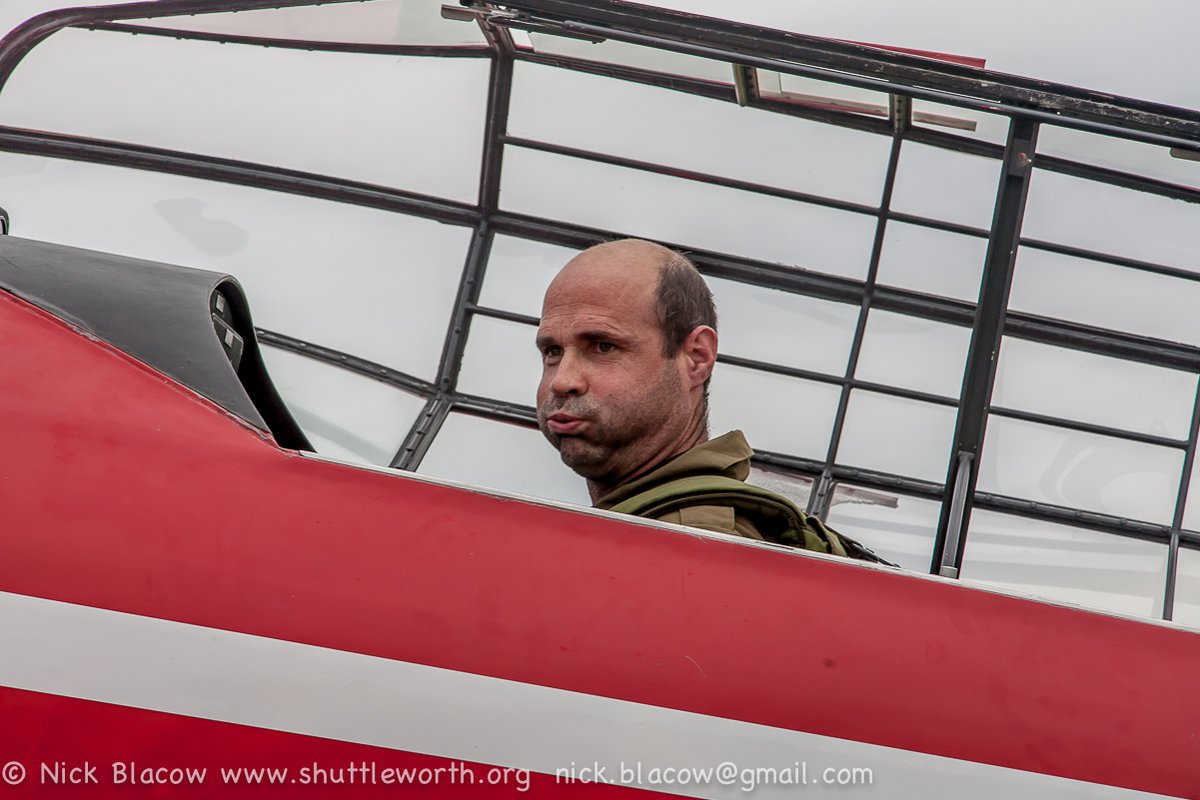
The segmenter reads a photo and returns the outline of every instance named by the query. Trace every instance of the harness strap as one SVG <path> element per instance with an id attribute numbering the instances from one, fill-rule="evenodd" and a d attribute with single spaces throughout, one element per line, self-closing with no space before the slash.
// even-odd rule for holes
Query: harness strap
<path id="1" fill-rule="evenodd" d="M 804 513 L 790 501 L 768 490 L 729 477 L 700 475 L 681 478 L 650 488 L 615 505 L 611 511 L 653 518 L 691 506 L 702 505 L 730 506 L 756 516 L 779 520 L 773 539 L 777 542 L 819 552 L 852 557 L 845 545 L 845 537 L 833 531 L 817 518 Z"/>

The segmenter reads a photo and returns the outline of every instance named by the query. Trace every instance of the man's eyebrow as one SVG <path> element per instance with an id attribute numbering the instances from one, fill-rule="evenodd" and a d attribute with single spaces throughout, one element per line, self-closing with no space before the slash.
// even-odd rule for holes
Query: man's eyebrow
<path id="1" fill-rule="evenodd" d="M 590 329 L 576 332 L 576 337 L 589 341 L 614 341 L 621 342 L 627 338 L 620 333 L 614 330 L 606 328 L 600 328 L 596 329 Z"/>
<path id="2" fill-rule="evenodd" d="M 612 329 L 606 328 L 597 328 L 573 332 L 572 337 L 590 342 L 603 341 L 609 341 L 623 343 L 628 340 L 624 335 Z M 536 345 L 539 350 L 543 350 L 547 347 L 557 343 L 557 338 L 548 334 L 541 334 L 536 337 Z"/>

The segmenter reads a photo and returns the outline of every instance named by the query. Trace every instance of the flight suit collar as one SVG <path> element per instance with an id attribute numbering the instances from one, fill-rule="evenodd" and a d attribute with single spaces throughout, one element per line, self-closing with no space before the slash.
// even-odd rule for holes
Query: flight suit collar
<path id="1" fill-rule="evenodd" d="M 653 486 L 688 475 L 721 475 L 744 481 L 750 473 L 750 461 L 753 451 L 740 430 L 734 430 L 715 439 L 708 440 L 669 460 L 648 473 L 612 491 L 595 502 L 594 508 L 609 509 L 626 499 L 640 493 Z"/>

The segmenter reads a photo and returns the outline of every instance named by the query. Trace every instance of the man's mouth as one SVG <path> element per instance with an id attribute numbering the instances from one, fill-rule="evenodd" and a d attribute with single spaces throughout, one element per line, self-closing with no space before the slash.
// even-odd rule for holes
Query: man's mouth
<path id="1" fill-rule="evenodd" d="M 586 420 L 567 414 L 559 412 L 551 415 L 547 419 L 547 427 L 551 432 L 561 435 L 567 435 L 577 433 L 580 428 L 586 423 Z"/>

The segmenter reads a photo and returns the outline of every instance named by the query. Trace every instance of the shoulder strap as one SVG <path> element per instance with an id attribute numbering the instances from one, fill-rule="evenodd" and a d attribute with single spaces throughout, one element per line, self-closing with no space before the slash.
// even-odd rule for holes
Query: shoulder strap
<path id="1" fill-rule="evenodd" d="M 884 563 L 888 563 L 857 542 L 834 531 L 817 518 L 806 514 L 789 500 L 763 488 L 729 477 L 700 475 L 681 478 L 658 485 L 625 500 L 612 507 L 612 511 L 653 518 L 685 507 L 705 504 L 731 506 L 753 515 L 779 518 L 783 524 L 775 526 L 775 540 L 781 543 L 821 552 Z"/>

